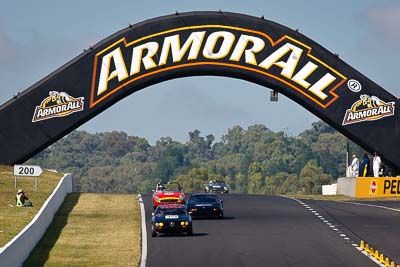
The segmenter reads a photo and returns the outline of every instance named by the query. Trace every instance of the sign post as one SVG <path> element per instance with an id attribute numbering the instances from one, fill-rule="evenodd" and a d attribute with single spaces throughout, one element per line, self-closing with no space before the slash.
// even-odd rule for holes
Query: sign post
<path id="1" fill-rule="evenodd" d="M 17 180 L 17 176 L 24 176 L 35 177 L 35 191 L 37 191 L 38 185 L 38 177 L 41 175 L 42 171 L 42 170 L 40 166 L 30 165 L 14 165 L 14 186 L 16 190 Z"/>

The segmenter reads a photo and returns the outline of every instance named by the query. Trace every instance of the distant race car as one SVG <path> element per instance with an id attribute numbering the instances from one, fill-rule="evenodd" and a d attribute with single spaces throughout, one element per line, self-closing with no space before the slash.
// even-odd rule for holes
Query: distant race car
<path id="1" fill-rule="evenodd" d="M 204 191 L 207 193 L 215 192 L 224 193 L 229 193 L 229 185 L 226 184 L 225 181 L 216 180 L 212 180 L 207 184 L 205 186 Z"/>
<path id="2" fill-rule="evenodd" d="M 165 185 L 159 183 L 156 188 L 153 192 L 152 198 L 153 206 L 154 210 L 157 206 L 164 204 L 174 203 L 175 204 L 185 204 L 185 195 L 179 183 L 180 182 L 170 182 Z"/>
<path id="3" fill-rule="evenodd" d="M 223 202 L 218 196 L 214 194 L 204 193 L 197 194 L 192 194 L 186 203 L 186 207 L 189 213 L 193 218 L 198 217 L 212 217 L 223 218 L 224 212 Z"/>
<path id="4" fill-rule="evenodd" d="M 194 235 L 193 234 L 192 218 L 187 211 L 185 205 L 179 204 L 165 204 L 157 207 L 153 214 L 152 221 L 152 237 L 156 237 L 159 234 L 178 234 L 185 233 L 190 236 Z"/>

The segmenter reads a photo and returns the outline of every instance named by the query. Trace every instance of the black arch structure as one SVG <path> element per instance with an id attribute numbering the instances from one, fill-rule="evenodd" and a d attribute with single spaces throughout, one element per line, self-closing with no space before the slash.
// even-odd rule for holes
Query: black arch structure
<path id="1" fill-rule="evenodd" d="M 221 12 L 191 12 L 160 17 L 142 22 L 124 29 L 103 40 L 40 81 L 0 106 L 0 163 L 9 165 L 25 161 L 123 98 L 145 87 L 171 79 L 190 76 L 210 75 L 231 77 L 246 80 L 278 91 L 304 107 L 370 152 L 377 151 L 385 161 L 395 169 L 400 170 L 400 117 L 396 109 L 399 105 L 398 99 L 318 44 L 300 33 L 274 22 L 241 14 Z"/>

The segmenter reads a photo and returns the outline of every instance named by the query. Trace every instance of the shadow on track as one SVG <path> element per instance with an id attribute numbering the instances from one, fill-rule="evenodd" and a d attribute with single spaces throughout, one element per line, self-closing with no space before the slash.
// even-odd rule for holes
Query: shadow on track
<path id="1" fill-rule="evenodd" d="M 226 220 L 233 220 L 236 218 L 234 217 L 230 216 L 226 216 L 222 218 L 206 217 L 193 217 L 191 218 L 195 221 L 212 220 L 210 221 Z"/>

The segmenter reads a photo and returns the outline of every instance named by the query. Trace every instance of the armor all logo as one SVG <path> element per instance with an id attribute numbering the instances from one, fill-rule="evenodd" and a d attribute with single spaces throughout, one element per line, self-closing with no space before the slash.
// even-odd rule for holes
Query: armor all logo
<path id="1" fill-rule="evenodd" d="M 84 97 L 75 98 L 71 96 L 64 92 L 50 91 L 49 96 L 44 99 L 39 106 L 36 106 L 32 122 L 36 122 L 56 117 L 62 117 L 67 116 L 75 112 L 83 111 L 84 105 Z"/>
<path id="2" fill-rule="evenodd" d="M 394 108 L 395 102 L 385 102 L 381 100 L 375 96 L 371 96 L 363 94 L 361 95 L 359 100 L 354 103 L 351 108 L 347 110 L 342 124 L 346 125 L 366 121 L 371 121 L 378 120 L 382 118 L 394 115 L 395 107 Z"/>

